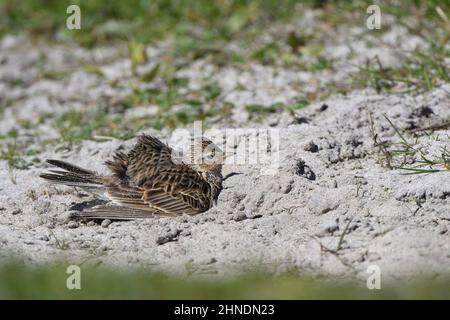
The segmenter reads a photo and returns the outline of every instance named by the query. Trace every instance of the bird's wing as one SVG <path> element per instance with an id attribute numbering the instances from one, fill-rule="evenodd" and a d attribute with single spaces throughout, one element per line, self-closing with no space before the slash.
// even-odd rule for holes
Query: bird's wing
<path id="1" fill-rule="evenodd" d="M 174 161 L 175 157 L 171 157 L 174 153 L 171 148 L 156 138 L 148 135 L 141 135 L 133 149 L 127 154 L 127 167 L 126 174 L 136 186 L 142 186 L 148 181 L 157 177 L 164 168 L 178 168 L 183 165 L 182 162 Z"/>
<path id="2" fill-rule="evenodd" d="M 148 135 L 142 134 L 139 138 L 134 148 L 130 152 L 128 156 L 131 159 L 138 159 L 148 164 L 159 165 L 163 166 L 170 165 L 174 165 L 172 158 L 173 150 L 166 144 L 161 141 L 155 137 Z"/>
<path id="3" fill-rule="evenodd" d="M 193 215 L 205 211 L 209 206 L 209 202 L 205 195 L 198 192 L 186 191 L 188 192 L 177 192 L 173 194 L 167 192 L 162 188 L 151 188 L 145 190 L 144 197 L 144 201 L 154 208 L 165 213 L 169 213 L 177 215 L 184 214 Z"/>
<path id="4" fill-rule="evenodd" d="M 149 176 L 145 183 L 141 186 L 144 190 L 144 200 L 156 209 L 166 212 L 184 213 L 193 214 L 205 211 L 210 207 L 211 186 L 194 170 L 186 165 L 178 165 L 174 166 L 158 168 L 157 174 L 153 176 Z"/>
<path id="5" fill-rule="evenodd" d="M 142 189 L 138 188 L 127 187 L 118 185 L 111 185 L 106 188 L 106 195 L 112 202 L 121 206 L 136 209 L 147 211 L 151 214 L 155 214 L 155 209 L 151 207 L 143 201 L 143 193 Z"/>
<path id="6" fill-rule="evenodd" d="M 106 196 L 115 203 L 125 207 L 147 211 L 152 214 L 157 215 L 161 214 L 166 215 L 195 214 L 205 211 L 210 207 L 209 192 L 210 186 L 197 176 L 195 172 L 188 172 L 188 177 L 184 171 L 184 174 L 180 174 L 171 178 L 161 179 L 162 175 L 141 187 L 129 187 L 117 185 L 107 186 Z"/>

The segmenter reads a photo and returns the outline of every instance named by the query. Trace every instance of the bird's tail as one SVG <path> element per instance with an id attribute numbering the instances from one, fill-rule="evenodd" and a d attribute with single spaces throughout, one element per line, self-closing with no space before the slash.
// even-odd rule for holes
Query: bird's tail
<path id="1" fill-rule="evenodd" d="M 47 163 L 48 163 L 64 170 L 50 170 L 49 172 L 40 174 L 40 177 L 54 184 L 61 184 L 69 186 L 74 186 L 83 188 L 88 189 L 94 189 L 103 188 L 103 177 L 97 173 L 93 171 L 88 170 L 60 160 L 47 159 Z"/>

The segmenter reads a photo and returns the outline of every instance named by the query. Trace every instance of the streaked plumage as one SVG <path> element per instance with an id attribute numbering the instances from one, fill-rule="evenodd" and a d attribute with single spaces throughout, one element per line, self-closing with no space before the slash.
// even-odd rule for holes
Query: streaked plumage
<path id="1" fill-rule="evenodd" d="M 47 162 L 64 170 L 52 170 L 48 173 L 42 173 L 41 177 L 53 183 L 78 186 L 90 191 L 101 192 L 115 205 L 107 205 L 90 209 L 77 214 L 78 217 L 93 218 L 130 219 L 151 217 L 155 215 L 172 216 L 183 214 L 193 215 L 206 211 L 214 204 L 222 188 L 222 177 L 221 173 L 223 156 L 222 151 L 210 141 L 204 138 L 200 141 L 196 141 L 192 144 L 193 152 L 190 158 L 194 163 L 174 161 L 171 148 L 156 138 L 148 135 L 143 135 L 138 138 L 137 144 L 127 153 L 118 150 L 111 160 L 104 162 L 110 170 L 112 175 L 102 175 L 59 160 L 47 160 Z"/>

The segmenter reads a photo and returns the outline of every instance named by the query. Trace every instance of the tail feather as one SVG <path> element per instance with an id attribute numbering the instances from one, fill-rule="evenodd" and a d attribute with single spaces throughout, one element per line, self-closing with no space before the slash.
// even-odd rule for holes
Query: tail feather
<path id="1" fill-rule="evenodd" d="M 59 170 L 50 170 L 49 173 L 45 173 L 40 176 L 50 177 L 57 177 L 60 179 L 65 180 L 69 180 L 75 182 L 84 182 L 94 184 L 102 184 L 100 181 L 98 176 L 94 175 L 90 175 L 78 174 L 70 172 Z"/>
<path id="2" fill-rule="evenodd" d="M 58 184 L 62 184 L 70 186 L 75 186 L 92 188 L 96 188 L 103 187 L 102 177 L 93 171 L 88 170 L 71 164 L 63 161 L 50 159 L 46 162 L 65 170 L 50 170 L 49 172 L 40 174 L 40 177 L 47 180 L 52 183 Z"/>
<path id="3" fill-rule="evenodd" d="M 97 174 L 93 171 L 88 170 L 69 163 L 61 160 L 49 159 L 45 160 L 50 164 L 63 169 L 70 172 L 81 174 L 92 175 Z"/>
<path id="4" fill-rule="evenodd" d="M 76 219 L 100 219 L 123 220 L 128 220 L 143 219 L 154 218 L 162 215 L 156 211 L 146 210 L 142 210 L 119 206 L 110 206 L 104 205 L 85 210 L 81 212 L 75 212 L 71 214 L 71 218 Z"/>

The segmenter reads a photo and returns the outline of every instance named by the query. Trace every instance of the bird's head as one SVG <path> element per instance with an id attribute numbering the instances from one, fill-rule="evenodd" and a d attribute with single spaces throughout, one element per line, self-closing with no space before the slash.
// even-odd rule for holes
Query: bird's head
<path id="1" fill-rule="evenodd" d="M 202 137 L 203 138 L 194 139 L 191 145 L 191 159 L 193 164 L 201 171 L 208 173 L 221 173 L 223 163 L 226 157 L 221 149 L 209 139 Z"/>

